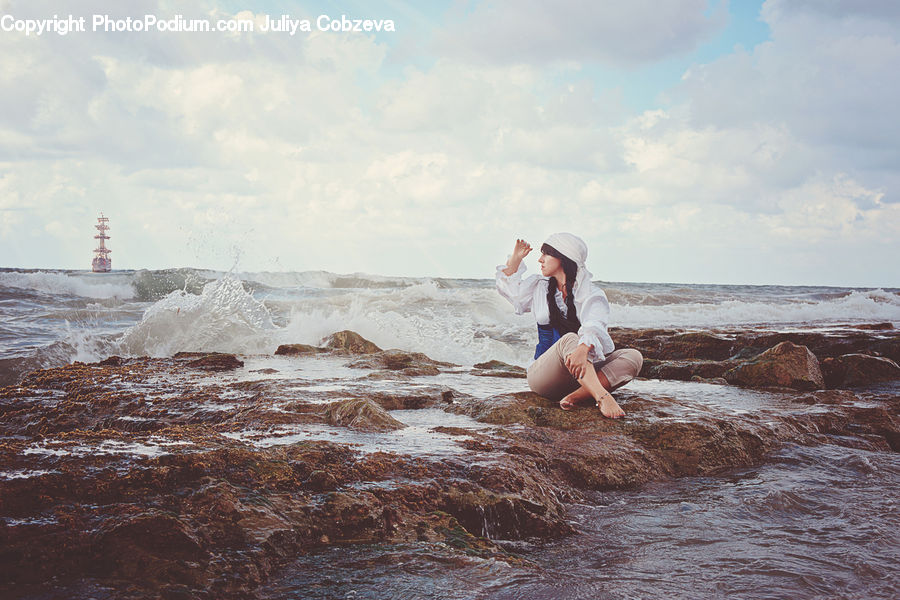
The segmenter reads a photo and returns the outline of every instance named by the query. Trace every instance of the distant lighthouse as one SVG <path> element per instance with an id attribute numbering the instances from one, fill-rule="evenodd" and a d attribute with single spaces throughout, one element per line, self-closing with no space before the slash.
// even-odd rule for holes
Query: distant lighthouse
<path id="1" fill-rule="evenodd" d="M 105 234 L 109 228 L 107 224 L 108 220 L 102 213 L 98 220 L 98 224 L 94 226 L 100 233 L 94 236 L 95 239 L 99 239 L 99 245 L 94 251 L 95 255 L 92 262 L 92 268 L 93 272 L 109 272 L 111 269 L 111 259 L 109 258 L 110 250 L 105 247 L 105 240 L 111 239 Z"/>

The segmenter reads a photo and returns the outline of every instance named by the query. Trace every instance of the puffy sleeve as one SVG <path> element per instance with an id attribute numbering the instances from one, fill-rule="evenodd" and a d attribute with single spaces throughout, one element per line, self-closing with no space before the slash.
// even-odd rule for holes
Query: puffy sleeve
<path id="1" fill-rule="evenodd" d="M 604 360 L 606 356 L 614 350 L 614 344 L 607 330 L 610 312 L 609 303 L 605 293 L 600 288 L 592 286 L 591 294 L 582 305 L 578 315 L 582 325 L 578 331 L 579 342 L 592 346 L 587 357 L 593 362 Z"/>
<path id="2" fill-rule="evenodd" d="M 524 263 L 520 263 L 517 271 L 508 277 L 504 272 L 506 265 L 499 265 L 496 270 L 496 284 L 498 292 L 512 304 L 517 314 L 523 314 L 532 310 L 534 292 L 536 287 L 541 279 L 539 275 L 533 275 L 523 280 L 522 276 L 526 270 Z"/>

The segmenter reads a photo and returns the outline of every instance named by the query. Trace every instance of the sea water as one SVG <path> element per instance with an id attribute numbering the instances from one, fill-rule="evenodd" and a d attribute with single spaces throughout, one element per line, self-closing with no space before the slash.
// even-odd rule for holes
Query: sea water
<path id="1" fill-rule="evenodd" d="M 495 291 L 493 279 L 406 278 L 359 274 L 342 275 L 320 271 L 294 272 L 227 273 L 187 268 L 152 271 L 116 271 L 102 275 L 84 271 L 0 270 L 0 384 L 13 383 L 30 370 L 78 361 L 96 361 L 111 355 L 165 357 L 180 351 L 215 351 L 241 353 L 271 353 L 282 343 L 318 344 L 322 338 L 338 330 L 352 329 L 382 347 L 422 352 L 435 359 L 465 365 L 495 359 L 514 364 L 526 365 L 536 342 L 532 315 L 515 315 L 510 305 Z M 610 326 L 631 327 L 719 328 L 724 327 L 791 329 L 827 328 L 839 325 L 884 322 L 900 323 L 900 289 L 600 282 L 611 303 Z"/>
<path id="2" fill-rule="evenodd" d="M 602 492 L 566 509 L 577 534 L 541 544 L 500 541 L 532 566 L 464 556 L 453 558 L 424 544 L 330 548 L 304 555 L 263 585 L 257 596 L 264 598 L 633 598 L 665 596 L 683 598 L 892 598 L 898 596 L 896 532 L 900 526 L 896 490 L 900 482 L 900 454 L 852 449 L 824 444 L 814 447 L 786 445 L 761 465 L 708 477 L 653 482 L 637 489 Z M 319 272 L 285 273 L 225 273 L 192 269 L 91 273 L 83 271 L 33 271 L 0 269 L 0 385 L 13 383 L 32 369 L 117 355 L 168 357 L 179 351 L 220 351 L 247 354 L 245 370 L 257 378 L 269 355 L 282 343 L 316 344 L 335 330 L 352 329 L 382 347 L 423 352 L 433 358 L 466 366 L 490 359 L 525 365 L 537 337 L 531 315 L 516 316 L 489 279 L 405 278 Z M 605 290 L 611 302 L 610 325 L 627 327 L 813 329 L 885 322 L 900 326 L 900 289 L 595 282 Z M 664 394 L 689 411 L 708 402 L 738 414 L 780 401 L 768 392 L 745 392 L 706 383 L 635 381 L 627 393 Z M 415 420 L 447 416 L 439 411 L 400 411 L 397 416 L 412 421 L 402 435 L 374 435 L 352 442 L 377 448 L 394 442 L 400 451 L 445 456 L 458 447 Z M 524 385 L 524 381 L 471 376 L 453 368 L 430 381 L 479 397 Z M 303 367 L 304 385 L 320 386 L 350 370 L 325 359 Z M 171 440 L 155 439 L 142 444 L 106 444 L 104 452 L 153 456 L 170 451 Z M 245 434 L 249 443 L 275 445 L 330 432 L 307 430 Z M 20 470 L 0 474 L 0 480 L 34 476 L 34 471 Z M 34 452 L 61 452 L 49 442 L 29 449 Z"/>

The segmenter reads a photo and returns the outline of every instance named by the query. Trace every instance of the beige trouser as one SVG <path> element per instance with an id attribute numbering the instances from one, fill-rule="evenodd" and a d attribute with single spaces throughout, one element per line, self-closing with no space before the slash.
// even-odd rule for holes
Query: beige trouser
<path id="1" fill-rule="evenodd" d="M 558 400 L 579 388 L 579 383 L 565 366 L 565 358 L 577 348 L 580 338 L 574 333 L 566 333 L 537 359 L 527 370 L 527 379 L 530 389 L 540 395 L 553 400 Z M 639 351 L 632 349 L 614 350 L 605 360 L 594 363 L 595 370 L 603 372 L 613 390 L 624 385 L 636 377 L 641 370 L 643 359 Z"/>

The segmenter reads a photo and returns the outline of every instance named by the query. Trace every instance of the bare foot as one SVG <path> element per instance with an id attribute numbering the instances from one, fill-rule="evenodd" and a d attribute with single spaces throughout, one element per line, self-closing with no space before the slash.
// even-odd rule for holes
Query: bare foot
<path id="1" fill-rule="evenodd" d="M 624 416 L 625 412 L 607 391 L 598 402 L 597 406 L 599 407 L 602 415 L 608 418 L 616 419 Z"/>
<path id="2" fill-rule="evenodd" d="M 581 406 L 593 400 L 592 396 L 588 390 L 582 386 L 575 391 L 564 397 L 560 402 L 560 407 L 564 410 L 571 410 L 578 406 Z"/>

